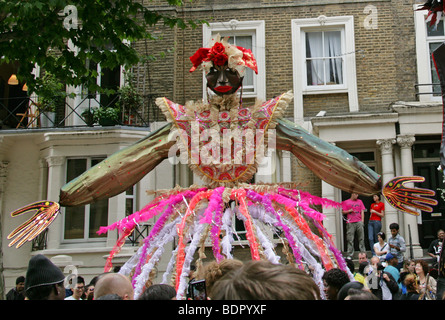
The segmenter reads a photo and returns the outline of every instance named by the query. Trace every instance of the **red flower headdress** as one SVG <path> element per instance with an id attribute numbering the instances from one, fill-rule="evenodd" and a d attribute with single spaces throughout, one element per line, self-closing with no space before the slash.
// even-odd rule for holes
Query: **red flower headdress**
<path id="1" fill-rule="evenodd" d="M 228 37 L 221 40 L 219 34 L 217 36 L 213 41 L 213 45 L 209 48 L 201 48 L 196 51 L 195 54 L 190 57 L 193 66 L 190 70 L 191 73 L 201 66 L 208 72 L 213 65 L 222 66 L 227 62 L 229 67 L 238 71 L 242 76 L 245 71 L 245 66 L 251 69 L 258 75 L 257 63 L 251 50 L 238 46 L 232 45 L 228 43 Z"/>

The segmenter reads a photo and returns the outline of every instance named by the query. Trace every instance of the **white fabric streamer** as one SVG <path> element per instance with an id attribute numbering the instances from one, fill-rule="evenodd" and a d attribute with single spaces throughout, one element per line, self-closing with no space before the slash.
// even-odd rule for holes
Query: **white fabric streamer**
<path id="1" fill-rule="evenodd" d="M 153 248 L 158 248 L 158 249 L 148 262 L 143 266 L 140 274 L 136 278 L 136 282 L 134 290 L 135 298 L 136 300 L 142 292 L 142 291 L 152 269 L 156 264 L 164 251 L 164 246 L 173 240 L 176 234 L 176 225 L 181 217 L 179 217 L 172 222 L 166 225 L 160 233 L 153 240 L 150 247 Z"/>
<path id="2" fill-rule="evenodd" d="M 271 241 L 266 237 L 261 229 L 258 225 L 257 221 L 253 219 L 252 221 L 256 229 L 257 234 L 259 242 L 260 242 L 264 250 L 264 253 L 269 261 L 275 264 L 279 264 L 280 262 L 280 257 L 275 253 L 274 248 L 275 247 Z"/>
<path id="3" fill-rule="evenodd" d="M 186 256 L 185 256 L 183 265 L 182 272 L 179 279 L 176 280 L 180 282 L 179 283 L 177 294 L 177 300 L 181 300 L 184 298 L 184 294 L 186 290 L 187 284 L 186 278 L 187 278 L 190 272 L 190 265 L 193 259 L 193 258 L 201 239 L 201 235 L 206 228 L 208 224 L 200 224 L 198 219 L 196 219 L 194 227 L 195 231 L 193 235 L 192 240 L 186 251 Z"/>
<path id="4" fill-rule="evenodd" d="M 233 259 L 233 257 L 231 253 L 232 249 L 233 238 L 232 227 L 232 221 L 233 211 L 229 208 L 227 208 L 224 213 L 222 217 L 222 224 L 221 228 L 224 232 L 225 230 L 225 235 L 222 240 L 221 242 L 222 252 L 226 257 L 228 259 Z"/>
<path id="5" fill-rule="evenodd" d="M 170 281 L 166 278 L 172 273 L 176 260 L 177 252 L 178 251 L 178 247 L 177 247 L 172 251 L 172 255 L 167 266 L 166 270 L 163 275 L 162 284 L 168 284 L 169 282 Z"/>
<path id="6" fill-rule="evenodd" d="M 133 256 L 121 267 L 118 273 L 126 276 L 130 275 L 131 272 L 136 265 L 139 260 L 144 248 L 144 246 L 141 246 Z"/>

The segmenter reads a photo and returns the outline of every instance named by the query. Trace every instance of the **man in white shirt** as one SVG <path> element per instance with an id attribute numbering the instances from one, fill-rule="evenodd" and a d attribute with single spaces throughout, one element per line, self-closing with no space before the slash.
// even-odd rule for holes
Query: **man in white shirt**
<path id="1" fill-rule="evenodd" d="M 77 279 L 77 281 L 73 289 L 72 287 L 71 289 L 73 293 L 71 296 L 65 298 L 65 300 L 82 300 L 81 298 L 84 292 L 85 286 L 85 282 L 83 278 L 84 277 L 78 276 Z"/>

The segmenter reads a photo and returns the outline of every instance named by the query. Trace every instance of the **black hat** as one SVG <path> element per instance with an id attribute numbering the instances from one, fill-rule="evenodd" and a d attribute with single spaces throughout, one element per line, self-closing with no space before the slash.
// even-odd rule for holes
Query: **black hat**
<path id="1" fill-rule="evenodd" d="M 46 257 L 44 255 L 38 254 L 30 259 L 25 279 L 25 290 L 27 290 L 34 287 L 54 284 L 62 282 L 66 278 L 60 269 L 60 268 L 55 265 Z"/>

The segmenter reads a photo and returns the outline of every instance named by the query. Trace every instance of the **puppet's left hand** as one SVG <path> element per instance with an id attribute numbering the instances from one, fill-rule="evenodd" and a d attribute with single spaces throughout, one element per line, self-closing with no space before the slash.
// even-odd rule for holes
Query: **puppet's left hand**
<path id="1" fill-rule="evenodd" d="M 406 183 L 420 182 L 424 182 L 425 178 L 418 176 L 400 176 L 402 177 L 397 177 L 389 181 L 383 188 L 382 192 L 388 203 L 395 208 L 414 215 L 419 215 L 419 213 L 416 209 L 428 212 L 432 212 L 433 210 L 431 206 L 434 206 L 438 204 L 437 200 L 428 197 L 434 196 L 435 192 L 429 189 L 417 188 L 410 188 L 405 186 Z"/>
<path id="2" fill-rule="evenodd" d="M 17 243 L 17 248 L 21 247 L 26 241 L 31 241 L 47 228 L 55 219 L 58 215 L 60 211 L 60 205 L 56 202 L 44 200 L 45 201 L 39 201 L 25 206 L 12 212 L 10 216 L 14 217 L 29 212 L 33 211 L 35 212 L 33 216 L 10 233 L 7 238 L 9 240 L 14 239 L 9 243 L 9 248 Z"/>

